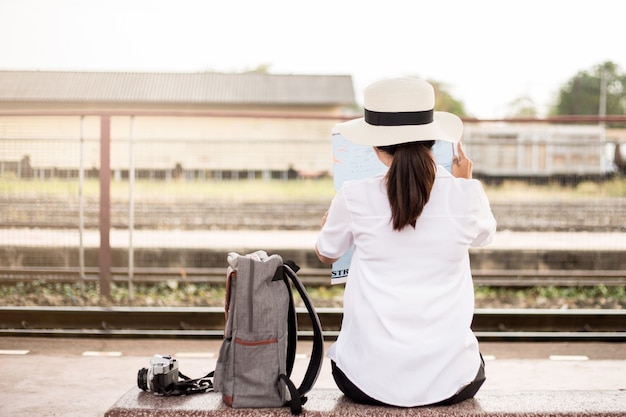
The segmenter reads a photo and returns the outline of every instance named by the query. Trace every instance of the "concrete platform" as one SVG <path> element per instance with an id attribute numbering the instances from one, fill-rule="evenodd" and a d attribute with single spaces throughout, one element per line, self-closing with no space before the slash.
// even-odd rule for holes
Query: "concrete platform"
<path id="1" fill-rule="evenodd" d="M 133 245 L 137 248 L 174 248 L 178 249 L 191 248 L 213 249 L 236 248 L 260 248 L 312 250 L 318 235 L 318 231 L 287 231 L 275 230 L 253 231 L 180 230 L 134 230 L 133 235 Z M 487 247 L 493 250 L 588 250 L 626 251 L 626 233 L 594 232 L 524 232 L 498 231 L 493 242 Z M 74 247 L 79 245 L 78 230 L 40 229 L 0 229 L 0 246 L 37 247 L 47 246 L 54 247 Z M 110 243 L 113 248 L 126 248 L 129 243 L 129 234 L 127 230 L 110 230 Z M 99 248 L 99 230 L 85 230 L 82 243 L 88 248 Z"/>
<path id="2" fill-rule="evenodd" d="M 58 416 L 67 417 L 101 417 L 110 411 L 122 409 L 120 402 L 125 398 L 127 408 L 137 401 L 136 406 L 150 404 L 150 410 L 134 410 L 137 416 L 159 416 L 158 412 L 174 398 L 160 399 L 168 403 L 157 404 L 150 392 L 138 398 L 139 390 L 136 384 L 138 370 L 146 366 L 154 353 L 171 353 L 178 359 L 181 371 L 195 379 L 214 369 L 221 340 L 184 339 L 31 338 L 1 337 L 0 342 L 0 367 L 5 377 L 0 379 L 0 417 Z M 495 412 L 510 403 L 512 415 L 519 416 L 524 409 L 529 415 L 536 405 L 545 404 L 543 411 L 550 410 L 563 416 L 568 404 L 578 407 L 578 415 L 626 416 L 626 343 L 549 342 L 535 343 L 483 342 L 480 347 L 486 361 L 487 380 L 476 399 L 464 406 L 468 407 L 473 403 L 474 415 L 480 415 L 477 407 Z M 306 408 L 307 412 L 328 413 L 332 410 L 342 410 L 345 416 L 356 411 L 338 400 L 339 395 L 331 375 L 329 360 L 325 358 L 322 370 Z M 299 341 L 293 379 L 299 382 L 306 368 L 311 347 L 309 341 Z M 212 408 L 202 408 L 193 412 L 189 409 L 176 415 L 206 416 L 205 411 L 221 409 L 220 397 L 216 394 L 198 394 L 215 397 Z M 275 411 L 261 410 L 248 411 L 238 410 L 239 415 L 262 416 Z M 378 415 L 398 412 L 393 409 L 377 410 Z M 411 409 L 410 413 L 427 413 L 426 409 Z M 191 403 L 184 401 L 181 407 L 194 407 L 194 398 Z M 518 408 L 512 409 L 517 400 Z"/>
<path id="3" fill-rule="evenodd" d="M 135 267 L 159 267 L 196 268 L 224 266 L 227 252 L 233 251 L 244 253 L 260 249 L 273 253 L 279 253 L 304 268 L 324 268 L 313 251 L 318 232 L 312 231 L 283 231 L 277 230 L 257 231 L 169 230 L 135 230 L 132 237 Z M 626 233 L 556 232 L 520 232 L 500 231 L 496 235 L 493 243 L 484 248 L 471 248 L 470 255 L 473 269 L 485 270 L 560 270 L 564 269 L 599 270 L 626 270 Z M 35 229 L 0 229 L 0 263 L 9 266 L 45 266 L 58 267 L 77 266 L 79 262 L 79 236 L 77 230 Z M 131 239 L 127 230 L 112 230 L 110 235 L 112 266 L 123 267 L 128 266 L 128 246 Z M 99 232 L 92 230 L 84 232 L 85 264 L 91 266 L 98 264 Z"/>
<path id="4" fill-rule="evenodd" d="M 452 406 L 404 408 L 367 406 L 354 403 L 343 396 L 339 390 L 330 390 L 316 389 L 311 392 L 304 407 L 304 416 L 370 416 L 374 417 L 385 416 L 519 416 L 626 416 L 626 391 L 531 391 L 514 393 L 497 391 L 480 391 L 475 398 Z M 181 397 L 159 397 L 143 392 L 136 387 L 129 391 L 106 412 L 105 417 L 133 417 L 137 416 L 164 417 L 177 416 L 181 417 L 238 416 L 290 416 L 289 408 L 255 409 L 233 409 L 223 405 L 220 394 L 210 393 Z"/>

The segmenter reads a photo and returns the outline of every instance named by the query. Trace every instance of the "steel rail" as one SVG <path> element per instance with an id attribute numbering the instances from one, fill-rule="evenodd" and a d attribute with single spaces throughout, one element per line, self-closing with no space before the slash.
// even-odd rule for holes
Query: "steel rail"
<path id="1" fill-rule="evenodd" d="M 626 271 L 618 270 L 472 270 L 474 285 L 483 286 L 512 287 L 553 286 L 626 286 Z M 184 268 L 134 267 L 133 272 L 133 282 L 137 284 L 153 284 L 170 280 L 175 280 L 181 283 L 201 283 L 215 285 L 223 285 L 225 281 L 225 268 L 210 267 L 204 268 Z M 80 271 L 78 267 L 0 267 L 0 284 L 7 284 L 28 281 L 42 280 L 52 282 L 71 283 L 80 281 Z M 330 270 L 325 268 L 302 268 L 298 273 L 305 286 L 322 286 L 330 284 Z M 128 267 L 114 267 L 110 269 L 114 281 L 121 283 L 128 281 Z M 97 267 L 86 267 L 85 272 L 85 281 L 98 282 L 99 271 Z"/>
<path id="2" fill-rule="evenodd" d="M 143 307 L 0 307 L 0 336 L 91 336 L 118 338 L 123 337 L 139 337 L 222 338 L 225 324 L 224 309 L 220 307 L 159 308 Z M 545 309 L 476 309 L 471 327 L 480 340 L 518 341 L 523 340 L 626 341 L 626 310 L 577 309 L 573 310 Z M 326 339 L 336 338 L 341 326 L 342 308 L 318 308 L 318 312 Z M 311 335 L 312 329 L 308 314 L 304 308 L 298 308 L 299 336 L 306 337 Z"/>

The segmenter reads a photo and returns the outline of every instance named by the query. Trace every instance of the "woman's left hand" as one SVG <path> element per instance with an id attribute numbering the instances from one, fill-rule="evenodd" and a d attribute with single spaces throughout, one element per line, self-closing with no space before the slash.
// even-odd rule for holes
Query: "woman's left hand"
<path id="1" fill-rule="evenodd" d="M 461 142 L 459 142 L 457 146 L 457 150 L 456 154 L 453 159 L 452 170 L 453 177 L 461 178 L 472 179 L 473 162 L 466 156 L 462 148 Z"/>

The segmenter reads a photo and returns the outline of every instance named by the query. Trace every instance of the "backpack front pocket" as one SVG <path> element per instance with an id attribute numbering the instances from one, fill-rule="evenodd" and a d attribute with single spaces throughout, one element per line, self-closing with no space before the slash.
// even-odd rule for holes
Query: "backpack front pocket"
<path id="1" fill-rule="evenodd" d="M 235 337 L 233 345 L 234 351 L 234 369 L 235 381 L 233 405 L 238 406 L 257 406 L 276 407 L 284 404 L 284 394 L 279 382 L 279 376 L 282 371 L 280 365 L 279 345 L 277 335 L 269 333 L 245 332 L 238 331 Z M 275 366 L 267 366 L 272 363 Z"/>

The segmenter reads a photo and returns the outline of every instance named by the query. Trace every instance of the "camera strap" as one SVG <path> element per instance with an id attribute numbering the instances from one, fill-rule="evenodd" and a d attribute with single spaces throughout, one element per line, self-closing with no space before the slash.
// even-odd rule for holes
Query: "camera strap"
<path id="1" fill-rule="evenodd" d="M 169 387 L 170 389 L 163 393 L 164 396 L 175 396 L 209 392 L 213 390 L 213 384 L 211 379 L 214 373 L 213 371 L 203 377 L 195 379 L 192 379 L 183 374 L 179 370 L 179 381 Z"/>

